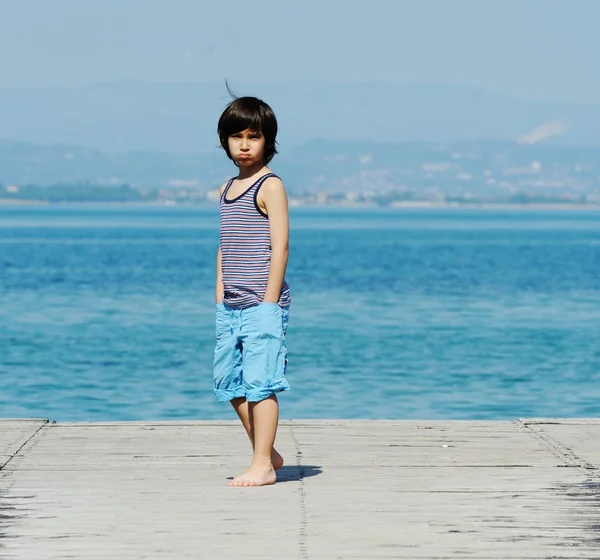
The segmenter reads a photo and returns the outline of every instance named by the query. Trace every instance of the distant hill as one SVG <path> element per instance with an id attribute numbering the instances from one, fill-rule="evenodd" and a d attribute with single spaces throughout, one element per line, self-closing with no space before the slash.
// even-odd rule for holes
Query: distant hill
<path id="1" fill-rule="evenodd" d="M 322 192 L 339 193 L 352 191 L 384 193 L 391 190 L 416 191 L 434 196 L 438 194 L 512 192 L 529 191 L 578 195 L 600 193 L 600 147 L 585 148 L 541 143 L 533 145 L 504 141 L 434 142 L 414 142 L 394 143 L 314 139 L 275 157 L 272 166 L 284 179 L 290 193 Z M 103 185 L 130 185 L 137 188 L 179 187 L 204 192 L 215 189 L 234 173 L 234 168 L 223 153 L 215 149 L 212 154 L 184 154 L 144 151 L 112 153 L 71 145 L 40 145 L 0 140 L 0 185 L 36 185 L 89 183 Z"/>
<path id="2" fill-rule="evenodd" d="M 231 84 L 238 95 L 254 94 L 265 98 L 275 109 L 281 124 L 280 144 L 282 153 L 290 153 L 309 140 L 316 137 L 332 140 L 357 140 L 392 143 L 421 141 L 442 142 L 489 139 L 514 141 L 536 128 L 548 123 L 561 123 L 555 131 L 564 129 L 563 133 L 548 139 L 552 144 L 600 146 L 600 107 L 532 102 L 469 87 L 440 85 L 394 85 L 386 83 L 371 83 L 348 85 L 320 83 L 286 83 L 282 84 Z M 145 150 L 182 153 L 191 152 L 213 152 L 217 142 L 215 129 L 218 116 L 229 99 L 223 83 L 166 83 L 121 82 L 96 84 L 84 88 L 0 89 L 0 137 L 41 144 L 81 145 L 107 152 L 119 152 Z"/>
<path id="3" fill-rule="evenodd" d="M 19 184 L 32 183 L 44 185 L 60 182 L 70 183 L 85 182 L 104 184 L 118 184 L 127 183 L 139 186 L 158 187 L 166 184 L 170 181 L 196 181 L 196 188 L 214 188 L 214 184 L 221 184 L 233 170 L 224 153 L 220 153 L 215 149 L 213 155 L 199 154 L 182 154 L 163 152 L 139 151 L 108 153 L 80 146 L 58 144 L 48 145 L 0 140 L 0 184 L 15 183 Z"/>

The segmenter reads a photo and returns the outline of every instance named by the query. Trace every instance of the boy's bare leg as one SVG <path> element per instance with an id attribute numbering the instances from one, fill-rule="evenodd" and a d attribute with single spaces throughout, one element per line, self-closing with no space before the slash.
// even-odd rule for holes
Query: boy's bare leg
<path id="1" fill-rule="evenodd" d="M 272 484 L 277 480 L 271 457 L 277 429 L 279 413 L 277 397 L 273 395 L 262 401 L 249 404 L 249 415 L 252 420 L 251 424 L 253 428 L 254 444 L 254 454 L 250 467 L 241 475 L 234 478 L 228 486 L 259 486 Z"/>
<path id="2" fill-rule="evenodd" d="M 254 437 L 252 425 L 252 420 L 250 416 L 250 408 L 249 404 L 245 398 L 241 397 L 232 400 L 231 403 L 242 423 L 247 433 L 252 445 L 254 451 Z M 278 470 L 284 465 L 284 458 L 279 454 L 275 448 L 272 448 L 271 460 L 274 470 Z"/>

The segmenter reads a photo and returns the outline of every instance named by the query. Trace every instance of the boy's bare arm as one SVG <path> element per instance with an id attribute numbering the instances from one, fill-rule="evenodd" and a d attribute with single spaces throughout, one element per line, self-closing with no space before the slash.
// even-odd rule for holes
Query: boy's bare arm
<path id="1" fill-rule="evenodd" d="M 220 245 L 217 252 L 216 261 L 216 283 L 215 300 L 217 304 L 223 300 L 224 294 L 224 288 L 222 274 L 222 254 Z M 224 183 L 220 188 L 220 195 L 222 196 L 226 186 Z"/>
<path id="2" fill-rule="evenodd" d="M 218 305 L 223 299 L 224 295 L 224 288 L 222 274 L 222 255 L 220 246 L 217 252 L 216 263 L 216 282 L 215 301 Z"/>
<path id="3" fill-rule="evenodd" d="M 288 261 L 289 247 L 289 228 L 288 205 L 287 197 L 283 183 L 279 178 L 273 177 L 266 180 L 259 192 L 259 205 L 264 207 L 269 220 L 271 247 L 271 259 L 267 287 L 264 299 L 265 302 L 278 303 Z"/>

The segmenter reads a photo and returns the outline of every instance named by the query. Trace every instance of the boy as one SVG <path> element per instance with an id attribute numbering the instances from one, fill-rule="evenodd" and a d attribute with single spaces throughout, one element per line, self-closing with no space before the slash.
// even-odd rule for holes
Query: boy
<path id="1" fill-rule="evenodd" d="M 279 415 L 279 408 L 276 393 L 290 389 L 286 379 L 287 353 L 285 338 L 290 300 L 290 290 L 285 278 L 288 256 L 288 211 L 287 198 L 283 182 L 266 167 L 276 152 L 277 121 L 271 107 L 255 97 L 241 97 L 233 100 L 226 108 L 217 123 L 221 147 L 238 168 L 238 175 L 220 188 L 220 242 L 216 265 L 216 344 L 214 362 L 214 391 L 218 401 L 230 401 L 245 428 L 253 447 L 253 457 L 249 468 L 230 482 L 228 486 L 261 486 L 276 482 L 275 471 L 283 466 L 283 459 L 274 448 Z"/>

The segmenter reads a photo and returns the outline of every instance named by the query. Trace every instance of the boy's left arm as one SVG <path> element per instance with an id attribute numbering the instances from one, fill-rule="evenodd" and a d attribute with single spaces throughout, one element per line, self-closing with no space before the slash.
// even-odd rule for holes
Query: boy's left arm
<path id="1" fill-rule="evenodd" d="M 284 279 L 288 260 L 289 248 L 289 228 L 288 205 L 287 197 L 283 183 L 279 178 L 273 177 L 266 180 L 258 193 L 268 217 L 271 243 L 271 259 L 267 287 L 264 302 L 278 303 L 282 286 Z"/>

